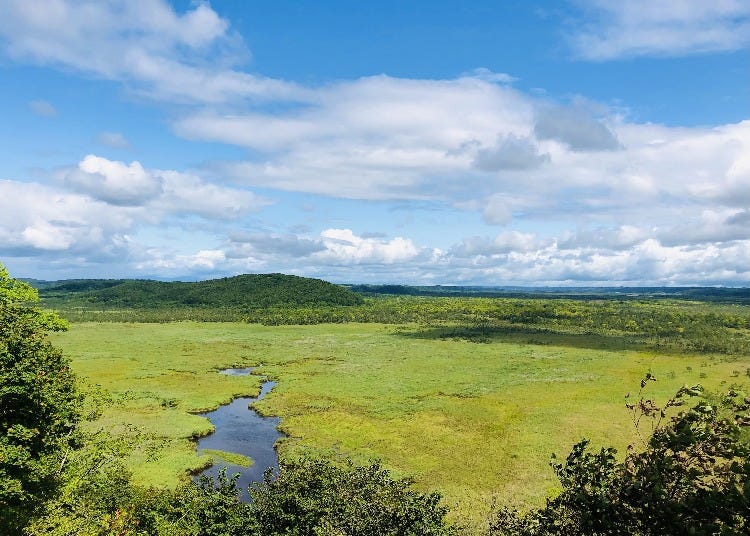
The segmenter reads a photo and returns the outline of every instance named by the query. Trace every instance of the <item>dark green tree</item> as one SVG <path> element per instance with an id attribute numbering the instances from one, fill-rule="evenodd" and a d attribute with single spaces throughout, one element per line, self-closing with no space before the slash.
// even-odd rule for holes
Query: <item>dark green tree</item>
<path id="1" fill-rule="evenodd" d="M 78 438 L 76 432 L 82 401 L 76 391 L 75 378 L 69 367 L 69 361 L 47 339 L 48 332 L 66 330 L 67 324 L 56 315 L 39 309 L 37 292 L 26 283 L 11 278 L 6 268 L 0 263 L 0 534 L 17 535 L 38 510 L 45 500 L 57 491 L 60 484 L 68 450 L 76 445 Z"/>
<path id="2" fill-rule="evenodd" d="M 359 467 L 349 462 L 337 465 L 325 460 L 302 459 L 283 464 L 277 479 L 267 472 L 264 482 L 251 488 L 252 510 L 257 525 L 256 532 L 259 536 L 295 535 L 302 536 L 389 536 L 445 536 L 455 534 L 455 530 L 445 522 L 447 509 L 439 504 L 440 496 L 436 493 L 424 494 L 412 488 L 410 480 L 394 478 L 377 463 Z"/>

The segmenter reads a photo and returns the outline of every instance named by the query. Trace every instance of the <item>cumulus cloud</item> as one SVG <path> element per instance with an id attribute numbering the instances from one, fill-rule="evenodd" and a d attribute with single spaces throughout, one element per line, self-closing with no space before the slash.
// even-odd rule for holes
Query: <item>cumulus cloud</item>
<path id="1" fill-rule="evenodd" d="M 531 233 L 524 233 L 517 231 L 508 231 L 499 234 L 493 238 L 481 237 L 474 237 L 468 238 L 451 248 L 450 253 L 458 257 L 485 256 L 490 256 L 500 254 L 506 254 L 512 252 L 528 252 L 535 248 L 540 246 L 540 241 L 537 236 Z"/>
<path id="2" fill-rule="evenodd" d="M 472 144 L 493 145 L 498 136 L 526 129 L 533 114 L 532 104 L 515 90 L 476 78 L 468 77 L 444 81 L 410 80 L 376 76 L 331 85 L 318 89 L 314 103 L 275 113 L 218 114 L 211 111 L 176 120 L 174 127 L 177 133 L 190 139 L 225 142 L 259 151 L 268 158 L 254 161 L 227 163 L 222 171 L 249 185 L 360 199 L 422 199 L 435 196 L 430 191 L 438 182 L 441 188 L 465 184 L 463 176 L 473 160 Z"/>
<path id="3" fill-rule="evenodd" d="M 473 162 L 476 167 L 484 171 L 515 170 L 522 170 L 535 168 L 549 161 L 549 154 L 540 154 L 536 145 L 529 137 L 522 137 L 510 134 L 506 136 L 500 136 L 493 147 L 480 149 L 477 153 Z"/>
<path id="4" fill-rule="evenodd" d="M 750 240 L 711 243 L 700 247 L 685 243 L 668 245 L 653 237 L 648 229 L 624 228 L 611 229 L 611 236 L 620 240 L 619 244 L 600 244 L 586 241 L 583 233 L 579 243 L 570 238 L 543 237 L 533 233 L 506 231 L 492 237 L 475 236 L 467 238 L 445 250 L 420 246 L 405 237 L 366 239 L 347 229 L 328 229 L 312 242 L 320 240 L 326 249 L 307 254 L 303 251 L 294 259 L 282 248 L 263 248 L 272 235 L 247 237 L 259 246 L 228 255 L 218 269 L 225 271 L 237 271 L 250 266 L 259 271 L 268 270 L 311 275 L 342 282 L 393 282 L 423 284 L 440 284 L 449 283 L 511 285 L 591 285 L 681 285 L 700 284 L 747 285 L 750 281 Z M 367 267 L 353 273 L 352 265 Z M 604 241 L 606 231 L 598 231 Z"/>
<path id="5" fill-rule="evenodd" d="M 558 246 L 563 249 L 588 248 L 611 251 L 628 249 L 642 242 L 651 236 L 652 230 L 632 225 L 624 225 L 614 228 L 601 227 L 596 229 L 580 229 L 576 231 L 565 231 L 558 239 Z"/>
<path id="6" fill-rule="evenodd" d="M 552 104 L 502 85 L 467 75 L 457 79 L 437 81 L 407 80 L 381 76 L 331 84 L 316 90 L 317 98 L 308 106 L 289 108 L 273 114 L 260 112 L 225 114 L 202 112 L 175 121 L 175 132 L 191 139 L 223 142 L 250 149 L 258 158 L 219 164 L 218 171 L 241 184 L 343 198 L 371 200 L 426 201 L 478 212 L 486 224 L 507 225 L 512 221 L 575 221 L 574 226 L 638 226 L 643 217 L 661 229 L 684 219 L 685 211 L 748 207 L 750 187 L 750 121 L 712 127 L 678 127 L 628 122 L 605 108 L 588 103 Z"/>
<path id="7" fill-rule="evenodd" d="M 747 230 L 747 209 L 705 210 L 672 226 L 620 225 L 546 235 L 512 229 L 490 236 L 471 236 L 443 250 L 428 244 L 419 244 L 407 236 L 391 236 L 381 233 L 358 233 L 346 228 L 327 228 L 316 234 L 300 228 L 301 235 L 258 230 L 211 234 L 185 242 L 163 236 L 164 245 L 158 247 L 145 238 L 151 233 L 180 233 L 164 228 L 165 218 L 147 207 L 112 205 L 82 194 L 33 183 L 0 181 L 0 254 L 17 259 L 27 257 L 44 258 L 47 266 L 64 261 L 71 276 L 84 267 L 99 263 L 102 276 L 113 274 L 197 278 L 246 272 L 276 271 L 321 277 L 340 282 L 400 282 L 428 284 L 447 283 L 513 285 L 526 284 L 651 284 L 658 285 L 687 284 L 750 285 L 750 234 Z"/>
<path id="8" fill-rule="evenodd" d="M 94 198 L 114 205 L 131 206 L 139 206 L 162 193 L 162 180 L 144 169 L 140 163 L 136 161 L 129 165 L 117 161 L 113 161 L 93 155 L 87 155 L 77 166 L 66 173 L 64 177 L 65 183 L 76 190 L 87 194 Z"/>
<path id="9" fill-rule="evenodd" d="M 583 110 L 573 108 L 544 106 L 539 109 L 534 128 L 534 133 L 539 140 L 554 140 L 566 144 L 572 151 L 604 151 L 618 149 L 620 145 L 615 135 L 607 126 L 593 118 Z"/>
<path id="10" fill-rule="evenodd" d="M 270 201 L 250 191 L 227 187 L 205 181 L 196 175 L 169 170 L 155 170 L 154 173 L 158 175 L 163 182 L 163 195 L 151 204 L 154 208 L 177 214 L 196 214 L 206 218 L 223 220 L 234 219 L 252 212 L 257 211 L 270 204 Z"/>
<path id="11" fill-rule="evenodd" d="M 58 189 L 34 183 L 26 183 L 11 181 L 0 181 L 0 251 L 18 256 L 37 255 L 43 252 L 65 252 L 69 255 L 98 252 L 92 256 L 100 255 L 118 245 L 119 239 L 133 228 L 135 215 L 131 209 L 111 206 L 83 195 L 65 192 Z"/>
<path id="12" fill-rule="evenodd" d="M 269 201 L 249 191 L 219 185 L 205 181 L 196 175 L 169 170 L 145 169 L 137 160 L 128 164 L 93 155 L 88 155 L 74 168 L 65 169 L 62 175 L 64 183 L 78 192 L 86 194 L 97 200 L 120 206 L 147 207 L 154 211 L 175 214 L 193 214 L 215 219 L 233 219 L 266 206 Z"/>
<path id="13" fill-rule="evenodd" d="M 221 250 L 200 250 L 193 254 L 172 254 L 163 250 L 151 248 L 147 251 L 144 259 L 139 261 L 135 265 L 136 269 L 153 273 L 168 274 L 193 275 L 213 272 L 222 267 L 226 258 L 225 253 Z"/>
<path id="14" fill-rule="evenodd" d="M 477 283 L 489 281 L 504 285 L 527 284 L 553 284 L 570 285 L 583 284 L 662 285 L 723 284 L 746 285 L 750 280 L 750 240 L 713 244 L 700 248 L 682 245 L 667 246 L 652 238 L 641 240 L 630 248 L 616 249 L 602 249 L 594 245 L 576 246 L 553 240 L 545 241 L 528 237 L 519 240 L 518 246 L 509 248 L 497 247 L 492 239 L 471 239 L 451 249 L 451 257 L 445 260 L 446 272 L 451 274 L 450 280 Z M 511 243 L 519 237 L 511 237 Z"/>
<path id="15" fill-rule="evenodd" d="M 293 234 L 279 234 L 237 232 L 230 234 L 233 252 L 231 256 L 267 256 L 287 258 L 295 258 L 306 257 L 312 254 L 326 249 L 325 243 L 318 239 L 303 238 Z"/>
<path id="16" fill-rule="evenodd" d="M 710 2 L 702 0 L 681 0 L 669 2 L 656 2 L 648 0 L 610 1 L 604 0 L 579 0 L 585 18 L 569 38 L 576 54 L 583 59 L 599 61 L 638 56 L 681 56 L 698 53 L 728 51 L 746 48 L 750 42 L 750 4 L 743 0 L 725 0 Z"/>
<path id="17" fill-rule="evenodd" d="M 628 124 L 600 109 L 597 120 L 579 104 L 553 106 L 511 88 L 468 76 L 453 80 L 409 80 L 380 76 L 333 84 L 317 89 L 315 102 L 271 113 L 253 112 L 227 114 L 201 112 L 176 120 L 173 127 L 179 135 L 195 140 L 223 142 L 249 149 L 258 156 L 250 160 L 219 163 L 218 170 L 241 184 L 352 199 L 429 200 L 459 203 L 496 194 L 518 197 L 534 190 L 537 196 L 561 199 L 560 192 L 573 188 L 599 188 L 606 196 L 609 189 L 627 190 L 634 194 L 659 192 L 651 169 L 635 170 L 633 153 L 644 146 L 644 141 L 629 135 L 627 147 L 620 133 L 642 126 L 645 132 L 652 127 Z M 700 130 L 664 129 L 669 136 L 704 135 Z M 721 173 L 722 163 L 704 165 Z M 488 220 L 501 222 L 508 217 L 493 218 L 488 211 Z M 542 202 L 537 205 L 554 209 L 554 204 Z"/>
<path id="18" fill-rule="evenodd" d="M 295 85 L 243 72 L 234 68 L 250 55 L 239 38 L 230 31 L 228 22 L 221 18 L 207 3 L 199 3 L 183 13 L 178 13 L 165 0 L 142 0 L 138 2 L 124 2 L 117 0 L 46 0 L 34 2 L 23 0 L 3 0 L 1 4 L 3 16 L 0 20 L 0 44 L 11 58 L 75 70 L 98 77 L 128 83 L 136 90 L 159 98 L 214 103 L 249 98 L 298 98 L 301 92 Z"/>
<path id="19" fill-rule="evenodd" d="M 46 117 L 51 118 L 57 116 L 57 109 L 50 102 L 43 100 L 34 100 L 29 102 L 29 107 L 33 113 L 42 117 Z"/>
<path id="20" fill-rule="evenodd" d="M 750 123 L 684 128 L 634 123 L 604 107 L 555 104 L 513 88 L 513 76 L 477 69 L 450 80 L 421 80 L 376 76 L 306 87 L 245 72 L 240 69 L 249 54 L 228 23 L 204 2 L 180 11 L 162 0 L 42 1 L 1 0 L 0 47 L 12 59 L 121 82 L 132 91 L 193 106 L 176 108 L 173 131 L 187 139 L 223 143 L 247 149 L 247 159 L 213 164 L 209 172 L 156 169 L 90 155 L 61 173 L 56 187 L 20 182 L 0 182 L 0 252 L 90 261 L 113 259 L 144 273 L 163 275 L 234 273 L 250 270 L 286 271 L 343 280 L 496 284 L 601 282 L 674 284 L 749 282 Z M 732 49 L 747 45 L 747 7 L 739 1 L 658 3 L 581 1 L 601 16 L 599 27 L 580 27 L 575 42 L 594 59 Z M 347 199 L 392 201 L 472 212 L 486 224 L 507 226 L 503 233 L 468 237 L 452 245 L 441 235 L 422 245 L 402 231 L 395 237 L 387 232 L 356 233 L 340 221 L 320 223 L 327 199 L 316 200 L 316 213 L 277 225 L 255 221 L 249 215 L 271 202 L 247 189 L 258 187 Z M 97 141 L 113 148 L 128 148 L 128 141 L 119 133 L 101 133 Z M 164 228 L 189 245 L 171 249 L 154 245 L 171 241 Z M 35 113 L 51 115 L 55 107 L 43 101 L 28 104 Z M 554 229 L 547 236 L 527 229 Z M 201 229 L 201 244 L 192 238 Z"/>
<path id="21" fill-rule="evenodd" d="M 154 248 L 146 251 L 144 257 L 137 265 L 138 269 L 172 275 L 200 274 L 206 271 L 217 273 L 239 273 L 249 271 L 277 271 L 323 277 L 328 279 L 341 281 L 352 280 L 351 267 L 365 265 L 361 277 L 363 281 L 375 274 L 382 274 L 390 267 L 394 274 L 408 266 L 415 267 L 436 258 L 436 251 L 418 247 L 409 239 L 398 237 L 365 238 L 348 229 L 326 229 L 316 236 L 307 237 L 269 232 L 256 232 L 237 231 L 230 233 L 227 241 L 219 248 L 188 253 Z"/>
<path id="22" fill-rule="evenodd" d="M 750 226 L 743 220 L 747 219 L 745 211 L 738 211 L 730 209 L 722 210 L 705 210 L 693 217 L 687 217 L 677 225 L 667 226 L 655 229 L 653 235 L 665 246 L 687 245 L 704 245 L 708 243 L 718 243 L 750 239 Z"/>
<path id="23" fill-rule="evenodd" d="M 349 265 L 350 264 L 390 264 L 412 260 L 419 255 L 419 251 L 410 239 L 399 237 L 394 238 L 388 241 L 374 238 L 365 238 L 356 235 L 349 229 L 327 229 L 320 234 L 326 249 L 314 255 L 316 259 L 329 263 Z"/>

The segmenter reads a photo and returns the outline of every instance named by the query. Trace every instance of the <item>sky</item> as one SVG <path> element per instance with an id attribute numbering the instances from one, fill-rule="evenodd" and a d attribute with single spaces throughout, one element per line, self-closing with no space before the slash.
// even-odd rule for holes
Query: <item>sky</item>
<path id="1" fill-rule="evenodd" d="M 0 0 L 0 260 L 15 277 L 47 279 L 124 277 L 193 280 L 247 273 L 283 272 L 346 283 L 566 286 L 691 285 L 750 286 L 750 4 L 745 0 L 628 0 L 320 1 Z"/>

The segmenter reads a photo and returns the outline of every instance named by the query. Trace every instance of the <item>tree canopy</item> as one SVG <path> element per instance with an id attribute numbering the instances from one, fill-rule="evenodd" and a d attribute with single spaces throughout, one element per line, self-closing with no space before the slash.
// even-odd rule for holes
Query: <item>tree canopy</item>
<path id="1" fill-rule="evenodd" d="M 0 534 L 16 534 L 43 502 L 58 489 L 66 450 L 77 443 L 76 426 L 80 418 L 81 399 L 76 389 L 74 376 L 61 352 L 50 344 L 46 336 L 49 332 L 67 329 L 67 324 L 53 313 L 42 311 L 36 305 L 38 298 L 37 292 L 27 284 L 11 278 L 4 266 L 0 263 Z"/>

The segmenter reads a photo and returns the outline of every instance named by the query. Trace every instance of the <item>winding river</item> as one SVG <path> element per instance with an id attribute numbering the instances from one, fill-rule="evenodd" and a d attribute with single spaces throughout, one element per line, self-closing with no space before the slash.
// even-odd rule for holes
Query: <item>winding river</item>
<path id="1" fill-rule="evenodd" d="M 247 491 L 249 483 L 262 481 L 264 471 L 269 467 L 273 468 L 274 472 L 278 472 L 278 457 L 274 447 L 275 442 L 283 435 L 277 428 L 280 422 L 279 417 L 263 417 L 249 406 L 253 403 L 260 400 L 274 388 L 276 382 L 266 380 L 262 385 L 260 393 L 256 398 L 244 397 L 238 398 L 214 411 L 199 414 L 208 418 L 215 428 L 214 432 L 198 441 L 198 455 L 205 449 L 210 449 L 242 454 L 251 458 L 254 463 L 249 467 L 245 467 L 219 462 L 208 468 L 197 476 L 208 475 L 216 478 L 222 468 L 227 467 L 227 475 L 240 474 L 237 484 L 241 492 L 241 500 L 250 500 Z M 253 368 L 235 368 L 221 371 L 221 373 L 231 375 L 247 375 L 253 372 Z"/>

